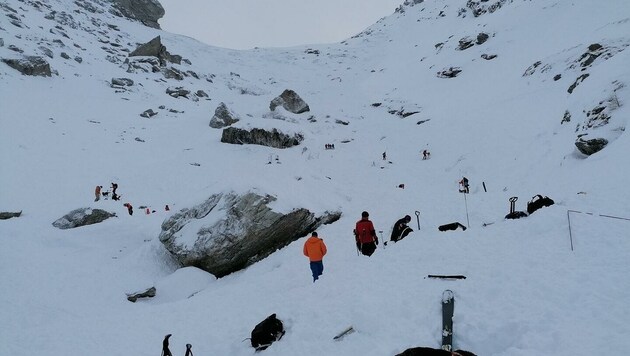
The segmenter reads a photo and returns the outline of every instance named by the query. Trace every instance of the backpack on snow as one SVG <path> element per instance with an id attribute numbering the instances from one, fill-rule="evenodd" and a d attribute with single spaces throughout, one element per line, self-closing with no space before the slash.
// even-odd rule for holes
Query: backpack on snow
<path id="1" fill-rule="evenodd" d="M 535 195 L 532 199 L 527 205 L 527 210 L 528 214 L 531 214 L 537 210 L 543 207 L 547 207 L 553 205 L 554 201 L 550 198 L 546 196 L 544 197 L 540 195 Z"/>
<path id="2" fill-rule="evenodd" d="M 285 333 L 282 321 L 276 318 L 276 314 L 274 313 L 258 324 L 255 327 L 251 333 L 251 344 L 257 351 L 264 350 L 274 342 L 280 340 Z"/>

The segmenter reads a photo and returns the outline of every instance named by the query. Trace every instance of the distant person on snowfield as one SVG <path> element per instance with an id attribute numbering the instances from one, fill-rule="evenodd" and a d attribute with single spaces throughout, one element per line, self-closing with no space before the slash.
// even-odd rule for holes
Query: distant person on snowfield
<path id="1" fill-rule="evenodd" d="M 131 204 L 130 203 L 126 203 L 122 205 L 126 207 L 127 207 L 129 215 L 133 215 L 133 209 Z"/>
<path id="2" fill-rule="evenodd" d="M 424 151 L 423 149 L 423 160 L 429 159 L 430 157 L 430 153 L 429 151 L 425 149 Z"/>
<path id="3" fill-rule="evenodd" d="M 111 184 L 111 188 L 114 195 L 116 194 L 116 189 L 118 188 L 118 184 L 112 182 Z"/>
<path id="4" fill-rule="evenodd" d="M 96 186 L 95 191 L 95 200 L 94 200 L 95 202 L 100 200 L 102 186 Z"/>
<path id="5" fill-rule="evenodd" d="M 192 349 L 191 351 L 192 345 L 190 344 L 186 344 L 186 351 L 185 356 L 193 356 Z"/>
<path id="6" fill-rule="evenodd" d="M 322 273 L 324 268 L 323 263 L 323 258 L 327 252 L 327 248 L 322 239 L 318 237 L 318 232 L 312 232 L 312 236 L 308 238 L 304 245 L 303 250 L 304 255 L 308 257 L 310 261 L 310 268 L 312 273 L 314 283 Z"/>
<path id="7" fill-rule="evenodd" d="M 386 152 L 383 152 L 382 157 L 383 161 L 384 160 L 388 159 L 386 158 L 387 156 L 386 157 Z"/>
<path id="8" fill-rule="evenodd" d="M 462 189 L 459 189 L 459 192 L 464 193 L 469 193 L 469 182 L 467 178 L 465 177 L 463 177 L 460 181 L 459 183 L 462 187 Z"/>
<path id="9" fill-rule="evenodd" d="M 172 354 L 170 350 L 169 349 L 169 338 L 173 335 L 171 334 L 167 334 L 164 339 L 163 342 L 163 347 L 161 356 L 172 356 Z"/>
<path id="10" fill-rule="evenodd" d="M 393 227 L 391 237 L 391 241 L 396 242 L 401 240 L 405 237 L 411 232 L 413 231 L 408 225 L 411 220 L 411 216 L 407 215 L 406 216 L 396 221 Z"/>
<path id="11" fill-rule="evenodd" d="M 354 232 L 357 248 L 363 255 L 370 256 L 373 254 L 377 247 L 378 243 L 378 238 L 372 222 L 369 219 L 369 213 L 365 210 L 362 214 L 362 218 L 357 222 L 355 227 Z"/>

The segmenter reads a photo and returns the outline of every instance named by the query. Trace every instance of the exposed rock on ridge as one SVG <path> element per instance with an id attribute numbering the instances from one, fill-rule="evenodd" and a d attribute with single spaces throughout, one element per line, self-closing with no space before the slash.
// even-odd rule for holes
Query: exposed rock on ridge
<path id="1" fill-rule="evenodd" d="M 161 29 L 157 21 L 165 15 L 165 10 L 157 0 L 112 0 L 114 9 L 118 10 L 120 13 L 113 12 L 114 14 L 119 15 L 142 22 L 144 25 L 158 29 Z"/>

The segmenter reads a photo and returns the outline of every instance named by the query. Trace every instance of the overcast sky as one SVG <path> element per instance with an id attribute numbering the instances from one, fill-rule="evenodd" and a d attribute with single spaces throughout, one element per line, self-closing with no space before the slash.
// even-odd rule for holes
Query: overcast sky
<path id="1" fill-rule="evenodd" d="M 294 45 L 339 42 L 360 32 L 382 17 L 390 15 L 405 0 L 159 0 L 167 14 L 159 21 L 162 28 L 167 31 L 189 36 L 211 45 L 235 49 L 249 49 L 255 47 L 285 47 Z"/>

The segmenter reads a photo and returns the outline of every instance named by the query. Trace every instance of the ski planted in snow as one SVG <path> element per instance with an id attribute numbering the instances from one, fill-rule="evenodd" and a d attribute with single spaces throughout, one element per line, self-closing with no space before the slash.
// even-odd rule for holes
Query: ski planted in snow
<path id="1" fill-rule="evenodd" d="M 452 351 L 453 339 L 452 341 L 453 333 L 453 325 L 454 303 L 454 293 L 450 290 L 444 290 L 442 297 L 442 312 L 443 316 L 442 337 L 442 349 L 446 351 Z"/>
<path id="2" fill-rule="evenodd" d="M 346 336 L 346 335 L 350 334 L 354 332 L 353 326 L 350 326 L 338 334 L 332 339 L 337 340 L 339 340 Z"/>

